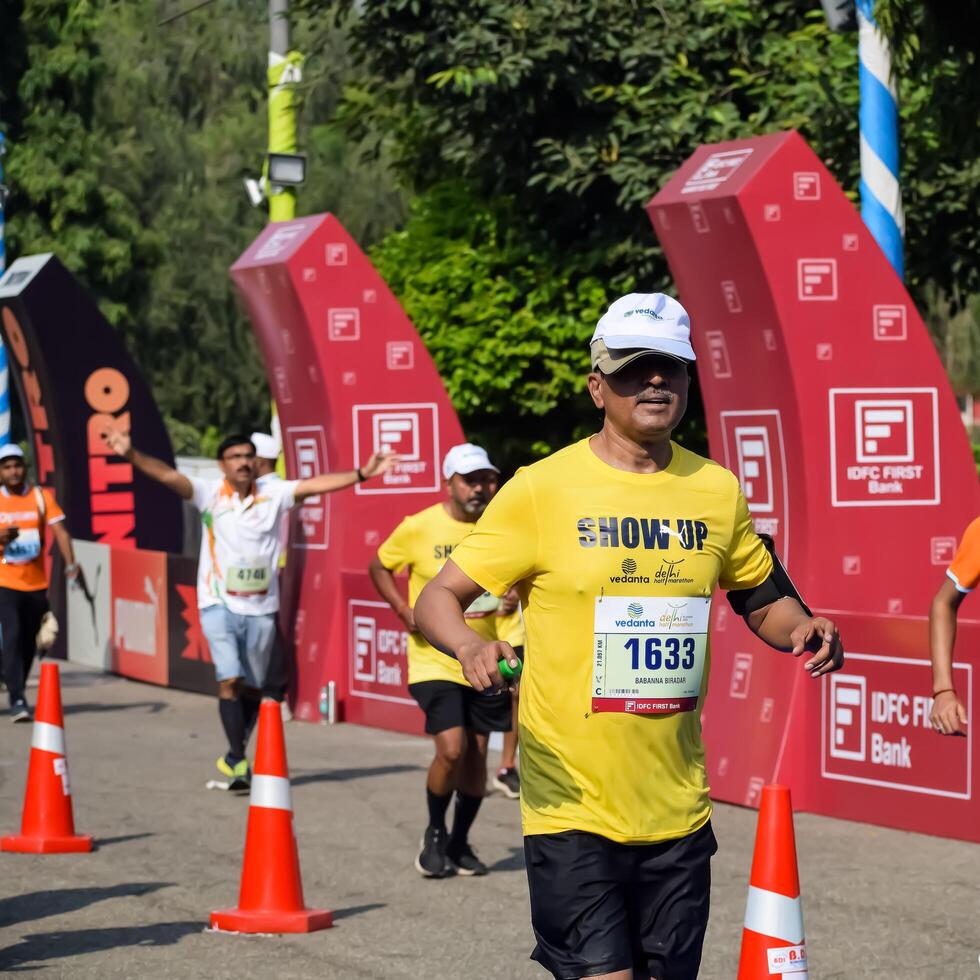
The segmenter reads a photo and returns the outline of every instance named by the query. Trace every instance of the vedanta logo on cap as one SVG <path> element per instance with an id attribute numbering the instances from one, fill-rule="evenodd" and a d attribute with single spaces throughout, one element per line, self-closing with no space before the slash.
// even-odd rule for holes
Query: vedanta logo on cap
<path id="1" fill-rule="evenodd" d="M 639 308 L 637 309 L 630 310 L 623 314 L 626 317 L 642 314 L 650 316 L 658 320 L 664 319 L 658 314 L 658 312 L 652 309 Z"/>

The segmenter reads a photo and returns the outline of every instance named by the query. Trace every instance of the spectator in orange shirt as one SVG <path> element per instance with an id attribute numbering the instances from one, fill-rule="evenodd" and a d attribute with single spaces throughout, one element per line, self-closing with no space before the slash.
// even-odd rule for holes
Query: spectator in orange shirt
<path id="1" fill-rule="evenodd" d="M 4 676 L 8 691 L 12 722 L 26 722 L 32 720 L 24 689 L 36 651 L 36 638 L 41 621 L 48 609 L 45 558 L 48 530 L 53 536 L 65 561 L 65 573 L 72 581 L 78 574 L 71 539 L 64 525 L 65 515 L 50 491 L 26 482 L 26 469 L 22 450 L 15 443 L 0 447 L 0 619 L 0 638 Z"/>
<path id="2" fill-rule="evenodd" d="M 930 720 L 935 730 L 940 734 L 965 736 L 968 719 L 963 700 L 955 689 L 952 669 L 958 609 L 963 600 L 980 582 L 980 516 L 970 523 L 964 533 L 956 554 L 946 573 L 946 578 L 933 599 L 930 611 L 930 651 L 933 675 L 933 704 Z"/>

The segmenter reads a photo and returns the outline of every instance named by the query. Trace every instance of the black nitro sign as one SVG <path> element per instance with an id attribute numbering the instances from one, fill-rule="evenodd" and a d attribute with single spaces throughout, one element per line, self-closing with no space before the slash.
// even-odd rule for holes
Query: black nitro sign
<path id="1" fill-rule="evenodd" d="M 17 259 L 0 281 L 0 321 L 11 377 L 24 409 L 40 483 L 52 489 L 66 513 L 69 532 L 77 538 L 102 542 L 114 547 L 180 552 L 182 544 L 182 515 L 180 500 L 167 489 L 134 473 L 132 465 L 109 452 L 101 436 L 108 424 L 129 432 L 139 448 L 173 465 L 173 456 L 169 437 L 147 384 L 117 334 L 100 313 L 95 302 L 55 256 L 46 254 Z"/>

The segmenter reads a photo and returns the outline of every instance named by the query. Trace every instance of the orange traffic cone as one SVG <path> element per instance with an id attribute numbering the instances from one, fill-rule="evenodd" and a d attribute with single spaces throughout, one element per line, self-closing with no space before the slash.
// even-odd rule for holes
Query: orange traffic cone
<path id="1" fill-rule="evenodd" d="M 763 787 L 745 918 L 738 974 L 738 980 L 769 980 L 775 974 L 787 976 L 792 980 L 807 980 L 808 975 L 790 790 L 786 786 L 771 785 Z"/>
<path id="2" fill-rule="evenodd" d="M 58 664 L 46 660 L 41 665 L 40 685 L 32 735 L 32 744 L 20 835 L 7 836 L 0 839 L 0 850 L 10 852 L 47 853 L 87 852 L 92 850 L 92 836 L 75 834 L 66 750 Z"/>
<path id="3" fill-rule="evenodd" d="M 305 908 L 297 848 L 293 827 L 291 797 L 280 704 L 272 699 L 264 699 L 260 707 L 257 744 L 238 908 L 211 912 L 211 927 L 218 930 L 248 933 L 304 933 L 332 927 L 332 912 Z"/>

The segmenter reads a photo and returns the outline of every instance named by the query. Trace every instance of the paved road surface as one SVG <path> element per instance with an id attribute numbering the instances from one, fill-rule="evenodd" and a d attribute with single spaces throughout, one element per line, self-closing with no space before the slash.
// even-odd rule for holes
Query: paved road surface
<path id="1" fill-rule="evenodd" d="M 91 855 L 38 857 L 0 854 L 0 970 L 29 972 L 39 978 L 255 980 L 374 980 L 423 977 L 427 980 L 520 980 L 548 976 L 527 959 L 532 943 L 516 803 L 494 794 L 484 804 L 473 839 L 494 873 L 483 879 L 421 880 L 411 867 L 425 809 L 421 783 L 430 752 L 426 741 L 352 726 L 323 727 L 297 723 L 286 726 L 306 901 L 335 909 L 336 928 L 306 937 L 246 937 L 204 933 L 209 910 L 235 905 L 248 799 L 203 789 L 220 749 L 214 701 L 67 667 L 63 687 L 77 829 L 97 836 L 98 850 Z M 980 850 L 977 846 L 799 814 L 797 831 L 811 976 L 817 980 L 862 978 L 980 980 Z M 713 911 L 701 976 L 705 980 L 734 980 L 755 822 L 752 811 L 719 805 L 713 821 L 721 850 L 714 864 Z M 0 715 L 0 832 L 17 830 L 31 727 L 10 725 Z"/>

